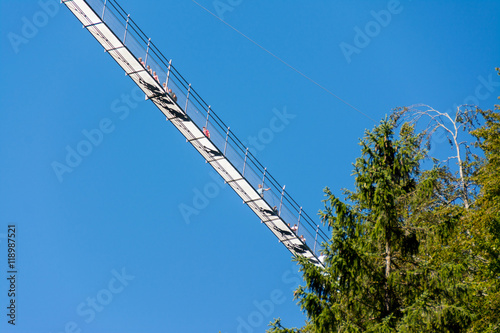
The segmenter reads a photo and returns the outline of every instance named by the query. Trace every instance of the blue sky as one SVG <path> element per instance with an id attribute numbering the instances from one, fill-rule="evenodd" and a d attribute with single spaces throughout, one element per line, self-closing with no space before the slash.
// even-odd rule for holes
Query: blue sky
<path id="1" fill-rule="evenodd" d="M 300 326 L 305 320 L 292 298 L 300 277 L 289 253 L 179 133 L 137 89 L 134 84 L 65 6 L 56 1 L 0 1 L 1 61 L 0 164 L 0 247 L 7 258 L 7 225 L 16 224 L 17 271 L 16 328 L 7 323 L 7 278 L 0 278 L 1 332 L 219 332 L 262 332 L 274 317 L 281 317 L 286 326 Z M 306 79 L 190 1 L 123 0 L 119 2 L 241 140 L 260 136 L 278 114 L 290 114 L 289 123 L 260 145 L 257 157 L 311 216 L 322 208 L 323 188 L 328 185 L 336 194 L 353 186 L 352 163 L 359 154 L 358 138 L 395 107 L 424 103 L 442 111 L 451 111 L 455 105 L 473 102 L 490 109 L 500 94 L 500 80 L 493 68 L 500 66 L 500 1 L 319 1 L 312 3 L 298 1 L 198 0 L 202 5 L 312 80 Z M 75 149 L 96 127 L 106 132 L 91 151 L 58 179 L 52 163 L 65 161 L 68 149 Z M 195 215 L 185 218 L 178 209 L 182 204 L 194 207 L 197 193 L 209 190 L 214 191 Z M 436 140 L 433 153 L 444 157 L 451 152 L 447 145 Z M 1 275 L 7 277 L 6 258 L 1 262 Z M 331 94 L 354 106 L 359 112 Z"/>

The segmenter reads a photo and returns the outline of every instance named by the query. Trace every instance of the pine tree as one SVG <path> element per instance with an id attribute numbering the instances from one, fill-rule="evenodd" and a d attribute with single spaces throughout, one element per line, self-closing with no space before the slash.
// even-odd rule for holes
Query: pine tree
<path id="1" fill-rule="evenodd" d="M 332 238 L 325 248 L 325 270 L 297 257 L 306 285 L 296 290 L 296 296 L 302 309 L 310 320 L 307 328 L 315 332 L 387 332 L 400 330 L 409 332 L 432 331 L 462 331 L 471 321 L 471 316 L 466 304 L 467 293 L 463 290 L 461 282 L 465 273 L 460 262 L 448 261 L 451 251 L 442 249 L 443 240 L 449 239 L 455 232 L 454 226 L 463 214 L 460 207 L 443 205 L 455 195 L 450 173 L 446 169 L 437 167 L 421 173 L 420 164 L 427 154 L 422 145 L 423 135 L 415 135 L 413 126 L 406 123 L 401 124 L 398 139 L 394 137 L 398 117 L 382 121 L 373 131 L 367 131 L 361 143 L 363 153 L 354 165 L 355 191 L 345 191 L 349 203 L 345 203 L 326 188 L 325 210 L 321 214 L 323 221 L 332 228 Z M 288 332 L 274 324 L 272 332 Z"/>
<path id="2" fill-rule="evenodd" d="M 425 142 L 437 127 L 447 126 L 433 115 L 443 115 L 431 108 L 415 114 L 417 118 L 406 117 L 413 110 L 399 109 L 372 130 L 366 132 L 361 143 L 361 156 L 354 163 L 355 191 L 343 191 L 347 199 L 343 201 L 326 188 L 325 210 L 320 212 L 323 222 L 331 227 L 332 237 L 324 246 L 325 268 L 315 266 L 303 258 L 296 258 L 306 284 L 296 289 L 295 296 L 308 319 L 304 327 L 286 329 L 278 318 L 270 324 L 272 333 L 355 332 L 500 332 L 500 217 L 500 113 L 498 104 L 493 111 L 468 108 L 458 110 L 448 129 L 452 139 L 451 144 L 455 148 L 458 172 L 454 172 L 434 159 L 433 168 L 422 171 L 421 166 L 426 157 Z M 473 154 L 473 145 L 459 140 L 459 127 L 474 136 L 479 153 Z M 415 126 L 420 116 L 430 116 L 433 123 L 420 134 L 415 134 Z"/>
<path id="3" fill-rule="evenodd" d="M 484 157 L 478 159 L 477 170 L 473 178 L 480 189 L 479 194 L 471 211 L 466 220 L 466 225 L 470 235 L 466 239 L 468 248 L 472 258 L 471 263 L 471 269 L 475 271 L 474 286 L 475 292 L 473 300 L 476 316 L 471 331 L 500 332 L 500 201 L 500 106 L 496 105 L 494 110 L 478 110 L 485 121 L 483 125 L 471 133 L 477 138 L 476 144 L 484 153 Z M 500 69 L 496 69 L 500 76 Z"/>

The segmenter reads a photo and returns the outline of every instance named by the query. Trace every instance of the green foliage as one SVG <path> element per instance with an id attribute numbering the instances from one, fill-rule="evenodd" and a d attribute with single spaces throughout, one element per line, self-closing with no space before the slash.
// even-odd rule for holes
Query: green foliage
<path id="1" fill-rule="evenodd" d="M 371 131 L 367 131 L 361 143 L 361 155 L 354 164 L 355 190 L 345 191 L 346 201 L 341 200 L 326 187 L 325 209 L 319 213 L 323 221 L 331 227 L 332 233 L 330 241 L 324 245 L 325 268 L 315 266 L 303 258 L 297 258 L 305 283 L 296 290 L 295 296 L 309 320 L 303 328 L 285 329 L 279 319 L 270 324 L 272 333 L 310 332 L 500 332 L 500 221 L 500 115 L 497 111 L 476 110 L 457 120 L 467 122 L 466 129 L 484 118 L 483 125 L 471 133 L 477 138 L 477 145 L 485 154 L 472 163 L 472 156 L 469 152 L 460 164 L 462 172 L 458 178 L 447 168 L 435 164 L 431 170 L 420 170 L 423 159 L 427 158 L 424 141 L 426 133 L 416 134 L 413 123 L 398 124 L 398 115 L 384 120 Z M 463 200 L 464 187 L 471 188 L 474 198 Z"/>
<path id="2" fill-rule="evenodd" d="M 477 277 L 474 281 L 475 298 L 473 304 L 477 310 L 477 317 L 472 326 L 471 331 L 500 332 L 500 326 L 500 266 L 500 112 L 500 106 L 496 105 L 495 110 L 479 111 L 485 121 L 484 125 L 472 132 L 477 139 L 476 145 L 481 148 L 484 153 L 484 158 L 478 160 L 478 167 L 474 179 L 480 187 L 480 192 L 470 213 L 466 220 L 468 230 L 470 230 L 470 235 L 467 239 L 467 248 L 474 256 L 475 260 L 471 262 Z"/>
<path id="3" fill-rule="evenodd" d="M 268 325 L 272 328 L 266 331 L 272 333 L 312 333 L 311 327 L 307 325 L 303 328 L 300 329 L 296 328 L 289 329 L 285 328 L 281 325 L 281 321 L 278 317 L 278 319 L 276 319 Z"/>

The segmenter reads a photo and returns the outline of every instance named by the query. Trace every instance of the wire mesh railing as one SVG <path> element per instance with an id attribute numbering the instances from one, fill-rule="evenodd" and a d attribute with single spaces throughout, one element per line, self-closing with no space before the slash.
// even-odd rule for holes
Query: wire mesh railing
<path id="1" fill-rule="evenodd" d="M 319 258 L 321 244 L 327 241 L 328 237 L 324 230 L 307 214 L 303 210 L 284 188 L 267 170 L 191 86 L 172 64 L 171 60 L 165 57 L 152 41 L 146 35 L 115 0 L 86 0 L 95 13 L 99 16 L 128 49 L 143 65 L 152 77 L 165 88 L 165 93 L 169 93 L 177 104 L 201 130 L 204 126 L 208 131 L 211 141 L 225 157 L 245 178 L 251 185 L 289 226 L 296 234 L 311 250 Z"/>

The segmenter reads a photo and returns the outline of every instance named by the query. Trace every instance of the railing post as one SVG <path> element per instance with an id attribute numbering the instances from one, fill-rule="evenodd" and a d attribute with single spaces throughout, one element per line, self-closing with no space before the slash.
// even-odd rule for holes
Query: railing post
<path id="1" fill-rule="evenodd" d="M 226 156 L 226 151 L 228 140 L 228 138 L 230 127 L 228 127 L 227 130 L 226 134 L 226 138 L 224 148 L 224 156 Z"/>
<path id="2" fill-rule="evenodd" d="M 297 232 L 298 234 L 298 230 L 300 226 L 300 222 L 301 216 L 302 207 L 300 207 L 298 220 L 297 227 Z"/>
<path id="3" fill-rule="evenodd" d="M 184 110 L 187 115 L 187 113 L 188 101 L 190 93 L 191 84 L 189 84 L 188 87 L 188 91 L 186 97 L 186 101 L 185 108 Z"/>
<path id="4" fill-rule="evenodd" d="M 104 16 L 106 5 L 107 0 L 104 0 L 104 4 L 102 13 L 101 18 L 102 21 L 104 21 Z"/>
<path id="5" fill-rule="evenodd" d="M 248 151 L 248 148 L 246 148 L 245 155 L 243 170 L 242 176 L 244 177 L 246 163 Z"/>
<path id="6" fill-rule="evenodd" d="M 315 241 L 313 249 L 313 254 L 316 255 L 315 252 L 315 250 L 317 242 L 317 238 L 319 229 L 319 225 L 317 225 L 317 228 L 315 237 Z"/>
<path id="7" fill-rule="evenodd" d="M 145 68 L 147 64 L 147 62 L 149 49 L 150 43 L 150 39 L 152 38 L 149 38 L 148 41 L 146 53 L 145 60 Z"/>
<path id="8" fill-rule="evenodd" d="M 125 42 L 127 34 L 128 28 L 128 26 L 130 14 L 128 14 L 127 17 L 125 29 L 123 41 L 124 45 L 126 45 Z"/>
<path id="9" fill-rule="evenodd" d="M 172 60 L 169 60 L 168 70 L 167 72 L 166 85 L 168 89 L 169 77 L 171 68 L 171 64 Z M 168 94 L 168 91 L 167 92 Z"/>
<path id="10" fill-rule="evenodd" d="M 281 213 L 282 203 L 284 194 L 285 186 L 287 185 L 284 185 L 282 189 L 281 197 L 280 201 L 280 205 L 279 210 Z"/>
<path id="11" fill-rule="evenodd" d="M 208 128 L 208 122 L 211 109 L 210 105 L 209 104 L 207 112 L 206 123 L 205 127 Z"/>

